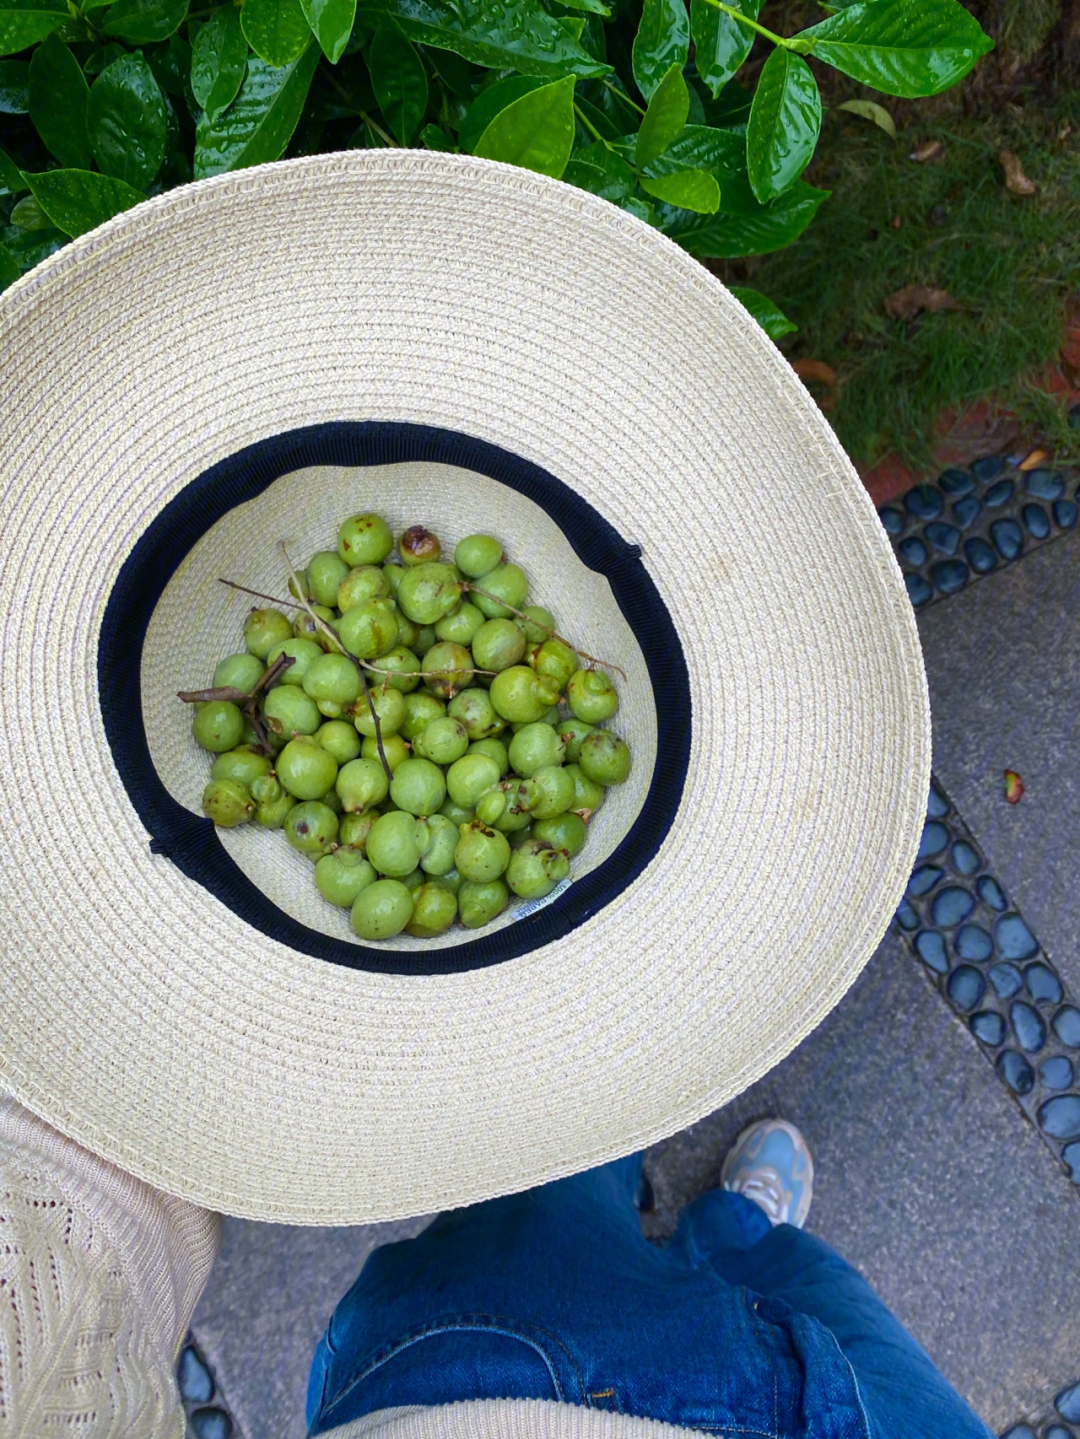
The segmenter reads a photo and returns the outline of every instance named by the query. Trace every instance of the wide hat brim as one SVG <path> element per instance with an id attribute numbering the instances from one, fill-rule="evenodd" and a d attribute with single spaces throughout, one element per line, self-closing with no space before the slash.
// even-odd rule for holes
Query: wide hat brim
<path id="1" fill-rule="evenodd" d="M 309 1224 L 352 1224 L 432 1212 L 548 1181 L 651 1143 L 720 1106 L 780 1061 L 841 999 L 884 934 L 915 859 L 930 776 L 929 707 L 917 631 L 895 559 L 856 473 L 806 391 L 751 317 L 701 265 L 641 221 L 560 182 L 470 157 L 382 151 L 330 155 L 267 166 L 176 189 L 117 218 L 48 259 L 0 299 L 0 345 L 9 386 L 2 413 L 3 828 L 5 962 L 0 1017 L 0 1079 L 27 1107 L 79 1142 L 160 1188 L 229 1214 Z M 194 479 L 261 441 L 336 421 L 424 426 L 511 454 L 567 485 L 633 545 L 678 634 L 689 680 L 689 747 L 677 807 L 651 858 L 619 893 L 564 934 L 501 963 L 436 974 L 383 973 L 331 963 L 260 931 L 159 852 L 116 765 L 99 675 L 101 632 L 119 574 L 144 535 Z"/>

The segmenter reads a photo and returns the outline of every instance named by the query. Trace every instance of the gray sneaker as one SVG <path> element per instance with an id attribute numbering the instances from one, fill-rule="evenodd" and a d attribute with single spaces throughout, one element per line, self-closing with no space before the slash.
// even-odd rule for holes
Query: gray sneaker
<path id="1" fill-rule="evenodd" d="M 722 1168 L 721 1187 L 743 1195 L 764 1210 L 772 1225 L 787 1223 L 797 1228 L 803 1228 L 811 1205 L 813 1185 L 813 1161 L 804 1137 L 796 1127 L 784 1120 L 772 1119 L 759 1122 L 744 1130 L 726 1157 Z"/>

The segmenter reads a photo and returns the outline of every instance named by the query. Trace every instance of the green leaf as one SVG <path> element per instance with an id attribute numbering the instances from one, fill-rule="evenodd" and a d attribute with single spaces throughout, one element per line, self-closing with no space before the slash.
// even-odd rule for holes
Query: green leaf
<path id="1" fill-rule="evenodd" d="M 893 139 L 897 139 L 897 130 L 891 114 L 882 106 L 873 101 L 856 99 L 841 103 L 837 108 L 841 111 L 855 114 L 870 121 L 886 132 Z"/>
<path id="2" fill-rule="evenodd" d="M 10 223 L 24 230 L 38 231 L 52 227 L 52 222 L 42 209 L 33 195 L 26 195 L 13 206 L 10 217 Z"/>
<path id="3" fill-rule="evenodd" d="M 181 98 L 190 80 L 192 65 L 192 47 L 178 35 L 174 34 L 167 41 L 157 45 L 144 47 L 143 53 L 162 90 L 166 93 Z"/>
<path id="4" fill-rule="evenodd" d="M 16 54 L 43 39 L 71 18 L 65 0 L 0 0 L 0 55 Z"/>
<path id="5" fill-rule="evenodd" d="M 4 290 L 21 277 L 22 270 L 18 262 L 6 246 L 0 244 L 0 291 Z"/>
<path id="6" fill-rule="evenodd" d="M 707 123 L 715 127 L 741 129 L 744 134 L 752 104 L 752 94 L 737 80 L 730 80 L 723 88 L 718 96 L 705 106 Z"/>
<path id="7" fill-rule="evenodd" d="M 591 13 L 607 18 L 611 16 L 611 9 L 602 3 L 602 0 L 562 0 L 566 7 Z"/>
<path id="8" fill-rule="evenodd" d="M 735 74 L 750 53 L 756 32 L 703 0 L 691 0 L 691 28 L 695 49 L 695 61 L 699 75 L 716 99 L 722 88 Z M 730 5 L 750 18 L 757 19 L 763 0 L 729 0 Z"/>
<path id="9" fill-rule="evenodd" d="M 127 54 L 107 67 L 95 81 L 90 90 L 87 117 L 90 145 L 100 170 L 138 189 L 145 189 L 157 173 L 164 159 L 168 122 L 164 99 L 156 80 L 140 52 Z"/>
<path id="10" fill-rule="evenodd" d="M 426 149 L 437 151 L 452 152 L 455 148 L 452 141 L 439 126 L 429 122 L 420 133 L 420 141 Z"/>
<path id="11" fill-rule="evenodd" d="M 702 217 L 685 210 L 673 210 L 663 217 L 663 231 L 699 258 L 729 258 L 773 252 L 790 244 L 803 232 L 829 194 L 800 181 L 766 207 L 757 202 L 747 181 L 732 180 L 722 188 L 720 209 L 715 216 Z"/>
<path id="12" fill-rule="evenodd" d="M 648 102 L 672 68 L 677 67 L 680 72 L 687 61 L 690 37 L 690 23 L 684 0 L 644 0 L 642 18 L 632 46 L 632 65 L 634 78 L 643 96 Z"/>
<path id="13" fill-rule="evenodd" d="M 625 206 L 635 193 L 637 178 L 632 166 L 601 143 L 597 142 L 574 154 L 563 174 L 563 180 L 620 206 Z"/>
<path id="14" fill-rule="evenodd" d="M 135 45 L 145 44 L 165 40 L 178 29 L 187 14 L 189 0 L 116 0 L 102 21 L 101 27 L 105 32 Z"/>
<path id="15" fill-rule="evenodd" d="M 52 33 L 36 48 L 29 67 L 29 94 L 30 116 L 45 146 L 65 168 L 91 169 L 92 159 L 87 133 L 87 105 L 89 90 L 78 61 L 56 33 Z"/>
<path id="16" fill-rule="evenodd" d="M 43 210 L 60 230 L 73 238 L 95 228 L 113 216 L 133 206 L 145 198 L 142 192 L 111 176 L 75 169 L 60 169 L 38 174 L 24 174 L 25 180 Z"/>
<path id="17" fill-rule="evenodd" d="M 635 161 L 639 169 L 644 169 L 664 152 L 683 131 L 689 109 L 689 102 L 686 84 L 681 72 L 681 65 L 677 63 L 671 66 L 653 93 L 636 139 Z"/>
<path id="18" fill-rule="evenodd" d="M 367 58 L 372 83 L 386 123 L 401 145 L 407 146 L 421 121 L 427 107 L 428 95 L 427 73 L 417 50 L 392 20 L 383 20 L 375 34 Z"/>
<path id="19" fill-rule="evenodd" d="M 672 144 L 657 158 L 644 167 L 648 177 L 661 177 L 689 169 L 700 169 L 721 178 L 746 174 L 746 149 L 744 137 L 735 131 L 705 126 L 687 125 Z"/>
<path id="20" fill-rule="evenodd" d="M 241 28 L 239 12 L 232 5 L 223 5 L 216 8 L 198 34 L 193 45 L 190 81 L 194 98 L 212 121 L 234 100 L 243 82 L 248 62 L 248 47 Z"/>
<path id="21" fill-rule="evenodd" d="M 413 42 L 453 51 L 469 61 L 493 68 L 509 68 L 521 73 L 554 78 L 565 74 L 592 75 L 610 72 L 611 67 L 590 56 L 542 6 L 539 0 L 365 0 L 362 14 L 374 24 L 381 15 L 390 15 Z"/>
<path id="22" fill-rule="evenodd" d="M 243 33 L 254 52 L 269 65 L 278 68 L 287 66 L 300 57 L 307 48 L 312 33 L 299 0 L 245 0 L 241 13 L 241 24 Z"/>
<path id="23" fill-rule="evenodd" d="M 739 287 L 730 287 L 730 292 L 750 313 L 761 326 L 769 337 L 775 341 L 783 335 L 797 331 L 798 327 L 767 297 L 758 291 L 751 288 Z"/>
<path id="24" fill-rule="evenodd" d="M 2 60 L 0 64 L 0 113 L 13 114 L 26 114 L 29 109 L 29 65 L 26 61 L 12 60 Z"/>
<path id="25" fill-rule="evenodd" d="M 576 95 L 575 102 L 580 111 L 595 129 L 604 139 L 615 140 L 622 135 L 623 129 L 614 125 L 606 113 L 590 102 L 580 92 Z"/>
<path id="26" fill-rule="evenodd" d="M 16 195 L 26 190 L 28 186 L 21 171 L 4 151 L 0 150 L 0 194 Z"/>
<path id="27" fill-rule="evenodd" d="M 194 173 L 196 179 L 279 159 L 286 148 L 300 118 L 321 51 L 313 40 L 303 55 L 289 66 L 274 69 L 258 58 L 250 58 L 244 83 L 233 105 L 213 120 L 207 115 L 197 124 Z"/>
<path id="28" fill-rule="evenodd" d="M 545 80 L 535 76 L 511 75 L 481 91 L 470 107 L 458 129 L 458 143 L 464 153 L 472 153 L 476 143 L 495 117 L 511 103 L 546 84 Z"/>
<path id="29" fill-rule="evenodd" d="M 653 179 L 641 177 L 638 182 L 647 194 L 668 204 L 699 213 L 712 214 L 718 210 L 720 201 L 720 188 L 714 176 L 702 170 L 692 169 Z"/>
<path id="30" fill-rule="evenodd" d="M 535 90 L 515 101 L 497 115 L 481 136 L 473 151 L 476 156 L 513 164 L 556 178 L 561 177 L 570 159 L 575 131 L 574 98 L 575 77 L 571 75 Z"/>
<path id="31" fill-rule="evenodd" d="M 795 37 L 817 57 L 855 79 L 885 93 L 910 98 L 934 95 L 959 81 L 994 44 L 971 14 L 956 0 L 864 0 L 834 14 Z"/>
<path id="32" fill-rule="evenodd" d="M 343 54 L 351 36 L 356 14 L 356 0 L 301 0 L 303 10 L 311 30 L 319 41 L 320 47 L 331 64 L 336 64 Z"/>
<path id="33" fill-rule="evenodd" d="M 820 130 L 822 114 L 820 94 L 811 70 L 803 58 L 777 46 L 772 50 L 762 70 L 754 97 L 747 133 L 747 157 L 749 178 L 757 198 L 764 203 L 777 197 L 793 184 L 812 158 Z"/>

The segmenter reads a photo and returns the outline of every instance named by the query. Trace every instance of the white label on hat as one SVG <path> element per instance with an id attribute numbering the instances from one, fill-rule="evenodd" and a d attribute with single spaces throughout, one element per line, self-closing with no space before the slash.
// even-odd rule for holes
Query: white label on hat
<path id="1" fill-rule="evenodd" d="M 546 896 L 520 904 L 513 912 L 513 918 L 517 920 L 528 916 L 549 904 L 561 895 L 573 882 L 569 876 L 562 881 Z"/>

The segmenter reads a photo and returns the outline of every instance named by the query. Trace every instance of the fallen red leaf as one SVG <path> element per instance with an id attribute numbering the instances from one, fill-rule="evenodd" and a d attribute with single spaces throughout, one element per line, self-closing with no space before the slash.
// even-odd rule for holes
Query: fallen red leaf
<path id="1" fill-rule="evenodd" d="M 937 140 L 930 140 L 918 146 L 911 153 L 909 159 L 921 163 L 927 162 L 941 153 L 943 144 Z"/>
<path id="2" fill-rule="evenodd" d="M 918 284 L 911 284 L 886 297 L 883 303 L 887 314 L 897 320 L 910 321 L 923 311 L 961 310 L 965 308 L 945 290 Z"/>
<path id="3" fill-rule="evenodd" d="M 1008 804 L 1017 804 L 1025 792 L 1021 776 L 1016 772 L 1007 769 L 1004 773 L 1005 783 L 1005 796 Z"/>

